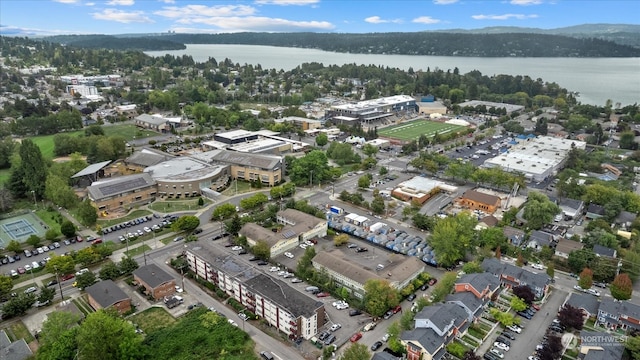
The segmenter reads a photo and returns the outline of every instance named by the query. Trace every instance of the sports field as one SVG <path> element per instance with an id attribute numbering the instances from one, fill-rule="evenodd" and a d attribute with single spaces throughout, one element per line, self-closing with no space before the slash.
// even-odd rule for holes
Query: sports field
<path id="1" fill-rule="evenodd" d="M 5 248 L 11 240 L 15 240 L 19 242 L 25 242 L 29 236 L 34 235 L 43 238 L 48 227 L 42 220 L 32 213 L 27 213 L 22 215 L 18 215 L 7 219 L 0 220 L 0 247 Z"/>
<path id="2" fill-rule="evenodd" d="M 377 130 L 378 136 L 406 141 L 417 140 L 423 134 L 428 138 L 433 137 L 436 132 L 439 134 L 445 134 L 450 132 L 454 132 L 465 129 L 463 126 L 425 120 L 417 120 L 387 127 Z"/>

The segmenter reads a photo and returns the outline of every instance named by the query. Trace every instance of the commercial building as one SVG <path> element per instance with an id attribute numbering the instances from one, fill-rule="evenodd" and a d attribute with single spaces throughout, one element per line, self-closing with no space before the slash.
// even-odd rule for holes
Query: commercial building
<path id="1" fill-rule="evenodd" d="M 202 243 L 196 247 L 187 249 L 184 254 L 191 270 L 197 276 L 212 283 L 240 303 L 248 310 L 263 318 L 266 322 L 291 338 L 301 337 L 308 339 L 315 335 L 325 323 L 325 311 L 323 303 L 309 297 L 293 288 L 287 283 L 267 275 L 257 268 L 210 243 Z"/>
<path id="2" fill-rule="evenodd" d="M 134 118 L 135 125 L 142 128 L 154 131 L 161 133 L 168 133 L 171 129 L 171 124 L 169 120 L 160 115 L 156 114 L 152 115 L 146 114 L 142 114 Z"/>
<path id="3" fill-rule="evenodd" d="M 102 280 L 86 288 L 85 290 L 88 296 L 88 302 L 95 310 L 113 308 L 121 314 L 123 314 L 131 310 L 131 298 L 111 280 Z"/>
<path id="4" fill-rule="evenodd" d="M 294 124 L 300 127 L 303 131 L 306 130 L 317 129 L 322 126 L 322 122 L 319 120 L 305 118 L 293 116 L 281 118 L 273 121 L 277 123 L 289 122 Z"/>
<path id="5" fill-rule="evenodd" d="M 130 104 L 128 105 L 124 105 L 116 106 L 115 109 L 116 113 L 120 116 L 126 117 L 128 120 L 132 120 L 138 115 L 137 112 L 137 105 L 135 104 Z"/>
<path id="6" fill-rule="evenodd" d="M 247 153 L 280 155 L 288 153 L 301 151 L 308 147 L 307 143 L 278 136 L 279 133 L 263 129 L 259 131 L 234 130 L 232 131 L 214 134 L 213 139 L 201 143 L 204 150 L 228 150 Z"/>
<path id="7" fill-rule="evenodd" d="M 88 98 L 91 97 L 101 98 L 96 87 L 88 85 L 67 85 L 66 90 L 70 95 L 75 96 L 77 95 Z"/>
<path id="8" fill-rule="evenodd" d="M 92 185 L 87 187 L 87 193 L 90 200 L 95 207 L 100 211 L 108 211 L 122 209 L 129 209 L 135 206 L 149 203 L 155 200 L 157 192 L 156 183 L 149 174 L 143 173 L 96 181 Z"/>
<path id="9" fill-rule="evenodd" d="M 315 269 L 326 272 L 336 283 L 350 290 L 355 297 L 359 298 L 363 298 L 365 294 L 364 286 L 367 281 L 371 279 L 376 279 L 388 281 L 391 287 L 395 289 L 401 289 L 406 286 L 421 273 L 425 271 L 426 265 L 416 257 L 398 255 L 399 259 L 397 259 L 391 264 L 385 265 L 380 269 L 376 268 L 376 270 L 362 266 L 349 260 L 341 251 L 337 250 L 321 251 L 313 258 L 312 263 Z"/>
<path id="10" fill-rule="evenodd" d="M 501 202 L 500 197 L 475 190 L 467 190 L 454 202 L 459 206 L 469 209 L 474 210 L 478 210 L 482 211 L 486 213 L 492 214 L 499 209 Z"/>
<path id="11" fill-rule="evenodd" d="M 360 124 L 367 124 L 396 114 L 400 112 L 416 112 L 418 109 L 414 98 L 407 95 L 397 95 L 393 96 L 345 104 L 335 105 L 331 106 L 327 112 L 325 118 L 335 124 L 355 125 Z"/>
<path id="12" fill-rule="evenodd" d="M 237 179 L 247 181 L 259 181 L 266 186 L 274 186 L 279 184 L 284 178 L 284 161 L 281 156 L 271 155 L 242 153 L 228 150 L 213 150 L 207 152 L 191 155 L 192 158 L 208 162 L 210 164 L 221 164 L 230 166 L 228 174 L 233 179 Z"/>
<path id="13" fill-rule="evenodd" d="M 497 156 L 486 160 L 483 166 L 488 168 L 497 167 L 505 171 L 522 173 L 527 180 L 539 182 L 557 174 L 563 167 L 570 150 L 574 148 L 584 150 L 586 147 L 586 143 L 582 141 L 563 139 L 546 136 L 539 136 L 535 138 L 518 139 L 519 141 L 511 146 L 508 151 Z"/>
<path id="14" fill-rule="evenodd" d="M 175 278 L 155 264 L 151 264 L 140 267 L 133 272 L 133 276 L 138 285 L 144 288 L 146 294 L 156 300 L 160 300 L 167 296 L 173 295 L 176 291 L 175 286 Z"/>
<path id="15" fill-rule="evenodd" d="M 171 159 L 146 168 L 143 170 L 145 174 L 149 174 L 157 184 L 158 196 L 172 198 L 195 197 L 200 196 L 204 189 L 210 189 L 214 191 L 222 191 L 230 181 L 230 175 L 229 166 L 225 164 L 213 164 L 193 156 L 186 156 Z"/>
<path id="16" fill-rule="evenodd" d="M 457 187 L 445 183 L 437 180 L 429 179 L 425 177 L 418 176 L 401 183 L 392 191 L 392 195 L 404 201 L 416 201 L 423 204 L 432 197 L 443 191 L 451 193 L 456 191 Z"/>
<path id="17" fill-rule="evenodd" d="M 130 156 L 124 160 L 127 170 L 138 172 L 142 172 L 145 168 L 156 165 L 162 162 L 175 158 L 175 156 L 161 151 L 147 148 L 143 148 L 143 149 L 136 151 Z"/>

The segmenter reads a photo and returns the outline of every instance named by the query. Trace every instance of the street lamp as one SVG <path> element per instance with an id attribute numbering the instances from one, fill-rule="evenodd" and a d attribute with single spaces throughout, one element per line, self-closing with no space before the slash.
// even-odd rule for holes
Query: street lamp
<path id="1" fill-rule="evenodd" d="M 58 282 L 60 292 L 61 300 L 64 301 L 63 291 L 62 288 L 61 283 L 59 279 L 59 275 L 58 268 L 59 267 L 55 266 L 56 281 Z"/>

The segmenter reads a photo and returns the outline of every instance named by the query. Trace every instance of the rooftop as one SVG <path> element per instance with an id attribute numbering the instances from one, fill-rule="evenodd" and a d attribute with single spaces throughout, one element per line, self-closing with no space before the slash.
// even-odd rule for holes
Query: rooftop
<path id="1" fill-rule="evenodd" d="M 213 165 L 198 159 L 192 155 L 185 157 L 176 157 L 149 167 L 145 168 L 143 172 L 152 176 L 155 180 L 164 182 L 177 181 L 207 179 L 217 175 L 227 166 L 225 165 Z"/>
<path id="2" fill-rule="evenodd" d="M 235 130 L 216 134 L 217 137 L 233 140 L 240 139 L 254 135 L 254 133 L 246 130 L 238 129 L 240 130 Z"/>
<path id="3" fill-rule="evenodd" d="M 104 280 L 96 283 L 86 288 L 85 291 L 103 308 L 107 308 L 121 301 L 125 300 L 130 299 L 128 295 L 121 289 L 111 280 Z"/>
<path id="4" fill-rule="evenodd" d="M 474 190 L 466 190 L 462 196 L 463 199 L 467 199 L 473 201 L 483 204 L 495 205 L 500 203 L 500 197 L 493 195 L 481 192 Z"/>
<path id="5" fill-rule="evenodd" d="M 137 277 L 150 286 L 150 287 L 155 288 L 167 282 L 174 280 L 175 278 L 155 264 L 148 264 L 150 265 L 143 266 L 137 269 L 132 274 Z"/>
<path id="6" fill-rule="evenodd" d="M 126 163 L 137 165 L 145 167 L 152 166 L 164 161 L 174 158 L 175 156 L 159 151 L 145 148 L 140 150 L 133 153 L 132 155 L 125 159 Z"/>
<path id="7" fill-rule="evenodd" d="M 82 170 L 72 176 L 72 178 L 74 178 L 88 175 L 92 175 L 108 165 L 112 161 L 110 160 L 106 161 L 105 161 L 89 165 Z"/>
<path id="8" fill-rule="evenodd" d="M 155 185 L 155 182 L 150 175 L 146 173 L 142 173 L 114 178 L 93 183 L 92 185 L 87 187 L 90 198 L 94 201 L 98 201 L 111 196 L 122 193 L 145 188 Z"/>
<path id="9" fill-rule="evenodd" d="M 245 282 L 246 286 L 255 292 L 276 303 L 282 308 L 287 310 L 296 318 L 302 316 L 308 318 L 314 315 L 317 309 L 322 307 L 323 303 L 312 298 L 291 287 L 286 283 L 265 274 L 260 274 Z"/>
<path id="10" fill-rule="evenodd" d="M 248 167 L 258 168 L 268 170 L 275 170 L 282 167 L 283 160 L 280 156 L 257 154 L 252 154 L 226 150 L 212 150 L 210 151 L 192 155 L 191 157 L 211 163 L 218 162 Z"/>
<path id="11" fill-rule="evenodd" d="M 379 107 L 400 104 L 415 101 L 413 97 L 406 95 L 396 95 L 394 96 L 386 97 L 375 99 L 362 101 L 355 103 L 350 103 L 332 106 L 331 108 L 336 110 L 353 111 L 361 111 L 378 108 Z"/>

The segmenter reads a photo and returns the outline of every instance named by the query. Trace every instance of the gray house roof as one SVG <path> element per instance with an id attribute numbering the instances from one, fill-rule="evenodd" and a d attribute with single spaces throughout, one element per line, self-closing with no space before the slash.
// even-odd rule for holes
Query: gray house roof
<path id="1" fill-rule="evenodd" d="M 597 315 L 600 303 L 597 298 L 589 294 L 579 293 L 571 293 L 569 297 L 564 303 L 579 309 L 583 309 L 588 312 L 592 316 Z"/>
<path id="2" fill-rule="evenodd" d="M 98 201 L 102 199 L 126 192 L 132 191 L 149 187 L 155 185 L 155 182 L 149 174 L 145 173 L 137 174 L 119 177 L 104 181 L 96 182 L 87 188 L 90 198 L 94 201 Z"/>
<path id="3" fill-rule="evenodd" d="M 605 211 L 604 207 L 596 204 L 590 203 L 587 208 L 587 213 L 590 214 L 601 216 L 605 215 Z"/>
<path id="4" fill-rule="evenodd" d="M 640 306 L 626 301 L 614 301 L 613 299 L 605 298 L 600 302 L 600 306 L 598 310 L 599 314 L 601 313 L 608 314 L 610 318 L 615 319 L 617 318 L 619 322 L 623 322 L 628 325 L 634 328 L 640 328 L 639 324 L 631 323 L 626 321 L 619 316 L 623 315 L 635 319 L 640 319 Z"/>
<path id="5" fill-rule="evenodd" d="M 584 357 L 584 360 L 617 360 L 621 359 L 625 349 L 624 343 L 613 341 L 607 341 L 612 337 L 611 333 L 586 331 L 582 330 L 580 334 L 581 342 L 581 346 L 584 346 L 594 348 L 600 348 L 598 349 L 590 349 Z"/>
<path id="6" fill-rule="evenodd" d="M 127 163 L 147 167 L 159 164 L 161 162 L 175 158 L 175 156 L 161 152 L 149 149 L 143 149 L 136 152 L 124 160 Z"/>
<path id="7" fill-rule="evenodd" d="M 213 150 L 206 153 L 207 155 L 212 161 L 238 165 L 253 168 L 257 168 L 267 170 L 275 170 L 283 166 L 283 158 L 279 156 L 245 153 L 226 150 Z M 199 155 L 205 156 L 205 153 Z"/>
<path id="8" fill-rule="evenodd" d="M 543 231 L 535 230 L 530 234 L 529 241 L 530 244 L 533 243 L 537 244 L 538 247 L 549 246 L 549 247 L 553 247 L 555 246 L 554 239 L 553 235 Z"/>
<path id="9" fill-rule="evenodd" d="M 637 214 L 623 210 L 620 213 L 616 218 L 615 221 L 616 224 L 628 226 L 629 225 L 636 219 L 637 215 Z"/>
<path id="10" fill-rule="evenodd" d="M 21 360 L 28 359 L 34 355 L 24 339 L 20 339 L 13 342 L 11 342 L 5 330 L 0 330 L 0 355 L 3 360 Z"/>
<path id="11" fill-rule="evenodd" d="M 155 288 L 174 279 L 170 274 L 163 270 L 155 264 L 148 264 L 150 265 L 143 266 L 137 269 L 133 273 L 133 275 L 139 278 L 147 284 L 153 288 Z"/>
<path id="12" fill-rule="evenodd" d="M 454 303 L 445 303 L 443 304 L 424 307 L 421 311 L 416 314 L 414 318 L 417 325 L 422 320 L 430 320 L 441 332 L 445 332 L 452 324 L 455 326 L 459 326 L 466 320 L 470 318 L 470 317 L 462 306 Z"/>
<path id="13" fill-rule="evenodd" d="M 86 288 L 85 291 L 103 308 L 107 308 L 121 301 L 126 300 L 131 298 L 111 280 L 104 280 L 97 283 Z"/>
<path id="14" fill-rule="evenodd" d="M 302 316 L 308 318 L 312 316 L 319 308 L 323 307 L 323 303 L 307 296 L 304 294 L 292 288 L 287 284 L 270 276 L 264 274 L 260 274 L 244 282 L 246 286 L 255 292 L 269 299 L 283 308 L 289 311 L 296 318 Z"/>
<path id="15" fill-rule="evenodd" d="M 615 250 L 611 248 L 607 247 L 597 244 L 595 244 L 593 248 L 593 250 L 596 255 L 610 257 L 612 258 L 616 257 L 616 250 Z"/>
<path id="16" fill-rule="evenodd" d="M 521 245 L 521 244 L 524 239 L 525 235 L 524 231 L 514 228 L 510 226 L 505 226 L 503 229 L 503 234 L 509 239 L 511 243 L 517 246 Z"/>
<path id="17" fill-rule="evenodd" d="M 469 314 L 475 317 L 479 316 L 483 309 L 485 302 L 480 298 L 478 298 L 470 292 L 459 292 L 457 293 L 451 294 L 446 297 L 445 301 L 449 303 L 455 303 L 463 306 Z"/>
<path id="18" fill-rule="evenodd" d="M 463 284 L 467 283 L 475 289 L 480 292 L 487 288 L 494 290 L 500 286 L 500 280 L 496 276 L 489 273 L 483 272 L 485 273 L 478 273 L 466 274 L 456 281 L 457 284 Z"/>
<path id="19" fill-rule="evenodd" d="M 401 357 L 397 357 L 385 351 L 379 351 L 381 352 L 376 352 L 371 359 L 372 360 L 398 360 L 402 359 Z"/>
<path id="20" fill-rule="evenodd" d="M 486 271 L 497 276 L 505 275 L 519 280 L 520 285 L 528 285 L 532 290 L 540 295 L 540 291 L 543 290 L 550 280 L 549 276 L 545 274 L 537 274 L 513 265 L 502 263 L 498 260 L 494 258 L 485 258 L 480 266 Z"/>
<path id="21" fill-rule="evenodd" d="M 160 116 L 154 116 L 147 114 L 141 114 L 134 119 L 138 121 L 158 126 L 159 125 L 165 124 L 169 121 L 165 118 Z"/>
<path id="22" fill-rule="evenodd" d="M 433 329 L 429 328 L 417 328 L 401 333 L 400 338 L 405 341 L 417 342 L 422 347 L 431 354 L 434 354 L 438 348 L 442 347 L 445 342 L 445 338 L 437 334 Z"/>
<path id="23" fill-rule="evenodd" d="M 584 202 L 581 200 L 572 199 L 568 198 L 561 198 L 558 205 L 562 208 L 565 208 L 570 209 L 576 211 L 580 210 L 584 205 Z"/>

